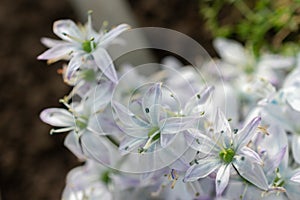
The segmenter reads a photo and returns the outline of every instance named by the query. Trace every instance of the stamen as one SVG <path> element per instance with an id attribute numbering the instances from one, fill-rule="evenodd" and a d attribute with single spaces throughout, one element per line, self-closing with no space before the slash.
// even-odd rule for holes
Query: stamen
<path id="1" fill-rule="evenodd" d="M 268 127 L 269 126 L 258 126 L 258 130 L 264 134 L 269 135 L 268 130 L 267 131 Z"/>
<path id="2" fill-rule="evenodd" d="M 67 96 L 66 95 L 63 99 L 59 99 L 59 103 L 60 103 L 64 104 L 69 110 L 71 108 L 69 104 L 68 104 L 66 100 L 67 100 Z"/>
<path id="3" fill-rule="evenodd" d="M 175 170 L 173 169 L 172 169 L 168 177 L 169 180 L 172 181 L 171 185 L 171 189 L 174 189 L 176 183 L 179 177 Z"/>
<path id="4" fill-rule="evenodd" d="M 200 191 L 199 186 L 200 188 L 199 182 L 195 181 L 196 182 L 189 182 L 185 184 L 189 184 L 188 185 L 191 189 L 193 193 L 194 193 L 196 198 L 200 196 L 200 194 L 199 189 Z"/>
<path id="5" fill-rule="evenodd" d="M 93 12 L 94 11 L 90 10 L 88 12 L 88 29 L 91 30 L 92 26 L 92 21 L 91 16 Z"/>
<path id="6" fill-rule="evenodd" d="M 107 22 L 109 21 L 103 21 L 102 25 L 100 29 L 100 32 L 106 33 L 107 31 L 107 27 L 109 23 Z"/>
<path id="7" fill-rule="evenodd" d="M 53 133 L 58 133 L 67 132 L 75 129 L 73 128 L 75 127 L 64 127 L 66 128 L 52 129 L 50 131 L 50 135 L 55 134 Z"/>

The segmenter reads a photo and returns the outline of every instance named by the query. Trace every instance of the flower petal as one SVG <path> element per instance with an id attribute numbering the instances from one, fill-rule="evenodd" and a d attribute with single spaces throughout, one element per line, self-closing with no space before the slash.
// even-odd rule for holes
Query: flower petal
<path id="1" fill-rule="evenodd" d="M 135 127 L 139 126 L 147 128 L 149 127 L 149 124 L 143 120 L 139 118 L 138 118 L 128 109 L 124 106 L 118 102 L 114 101 L 112 104 L 113 109 L 115 113 L 115 117 L 117 117 L 121 122 L 123 124 L 128 127 Z"/>
<path id="2" fill-rule="evenodd" d="M 299 91 L 295 90 L 293 94 L 288 95 L 286 98 L 287 104 L 294 110 L 298 112 L 300 112 L 300 106 Z"/>
<path id="3" fill-rule="evenodd" d="M 289 69 L 293 67 L 295 63 L 295 61 L 294 57 L 285 57 L 278 54 L 265 54 L 264 56 L 263 54 L 257 66 L 257 68 L 261 68 L 278 69 Z"/>
<path id="4" fill-rule="evenodd" d="M 295 182 L 300 183 L 300 170 L 297 170 L 292 176 L 290 179 L 290 180 Z"/>
<path id="5" fill-rule="evenodd" d="M 197 120 L 197 118 L 191 117 L 171 117 L 160 121 L 159 124 L 161 134 L 175 134 L 185 130 L 189 129 L 191 124 L 196 120 Z"/>
<path id="6" fill-rule="evenodd" d="M 292 145 L 292 150 L 293 156 L 295 160 L 299 165 L 300 163 L 300 152 L 299 154 L 300 150 L 300 136 L 296 135 L 293 136 Z"/>
<path id="7" fill-rule="evenodd" d="M 82 160 L 86 160 L 86 157 L 83 153 L 79 142 L 79 138 L 77 134 L 73 131 L 69 133 L 66 137 L 64 141 L 64 145 L 75 155 L 80 159 Z"/>
<path id="8" fill-rule="evenodd" d="M 209 137 L 199 132 L 199 130 L 194 129 L 190 129 L 189 131 L 190 135 L 187 135 L 186 139 L 190 146 L 192 148 L 206 155 L 209 154 L 218 154 L 221 150 L 213 140 Z"/>
<path id="9" fill-rule="evenodd" d="M 261 166 L 255 163 L 256 162 L 251 162 L 251 159 L 245 156 L 235 156 L 233 162 L 233 164 L 235 168 L 243 178 L 244 178 L 261 189 L 266 190 L 268 189 L 268 182 L 266 177 Z"/>
<path id="10" fill-rule="evenodd" d="M 127 30 L 131 28 L 130 27 L 128 24 L 121 24 L 116 27 L 110 30 L 108 33 L 104 34 L 102 38 L 101 37 L 100 45 L 105 47 L 110 43 L 117 37 L 122 33 Z"/>
<path id="11" fill-rule="evenodd" d="M 49 108 L 44 110 L 40 113 L 40 117 L 42 121 L 53 126 L 60 127 L 64 127 L 75 126 L 75 123 L 73 115 L 68 111 L 64 109 L 60 108 Z"/>
<path id="12" fill-rule="evenodd" d="M 195 181 L 201 178 L 203 178 L 207 176 L 217 169 L 220 165 L 221 165 L 219 160 L 214 158 L 206 158 L 197 161 L 197 164 L 192 165 L 187 171 L 185 175 L 184 181 L 187 182 L 191 181 Z"/>
<path id="13" fill-rule="evenodd" d="M 76 24 L 71 20 L 57 20 L 59 21 L 55 21 L 53 25 L 53 31 L 57 36 L 66 41 L 73 42 L 80 42 L 80 40 L 84 41 L 85 38 L 83 36 L 80 30 Z"/>
<path id="14" fill-rule="evenodd" d="M 37 57 L 37 59 L 42 60 L 53 60 L 52 63 L 59 60 L 63 59 L 67 59 L 70 53 L 74 50 L 74 46 L 73 46 L 70 44 L 59 44 L 61 45 L 57 45 L 49 49 Z"/>
<path id="15" fill-rule="evenodd" d="M 46 47 L 51 48 L 55 46 L 65 44 L 65 45 L 70 43 L 68 43 L 68 42 L 60 40 L 58 40 L 50 38 L 42 37 L 41 39 L 41 43 L 45 45 Z"/>
<path id="16" fill-rule="evenodd" d="M 190 114 L 194 113 L 199 114 L 199 113 L 204 111 L 203 108 L 203 106 L 207 101 L 212 94 L 214 90 L 214 87 L 212 86 L 210 87 L 205 88 L 202 92 L 195 95 L 187 102 L 184 109 L 184 113 L 186 114 Z M 200 110 L 199 108 L 200 106 Z"/>
<path id="17" fill-rule="evenodd" d="M 237 138 L 236 142 L 237 146 L 236 145 L 237 150 L 248 144 L 250 140 L 251 140 L 253 136 L 256 132 L 256 130 L 261 120 L 261 118 L 259 117 L 255 117 L 255 118 L 251 120 L 251 122 L 246 125 L 238 134 L 237 132 Z"/>
<path id="18" fill-rule="evenodd" d="M 159 113 L 160 105 L 162 98 L 162 91 L 161 86 L 162 88 L 162 83 L 156 83 L 147 90 L 142 99 L 142 107 L 144 114 L 149 120 L 153 125 L 158 125 L 159 119 Z"/>
<path id="19" fill-rule="evenodd" d="M 233 141 L 233 134 L 231 130 L 230 126 L 228 122 L 228 120 L 225 116 L 223 112 L 218 108 L 217 111 L 215 118 L 214 125 L 214 132 L 216 135 L 217 140 L 222 139 L 225 144 L 222 145 L 224 145 L 227 147 L 229 147 L 231 145 L 231 141 Z"/>
<path id="20" fill-rule="evenodd" d="M 83 64 L 81 55 L 77 54 L 78 55 L 73 55 L 68 64 L 68 66 L 66 72 L 66 76 L 67 80 L 71 80 L 71 79 L 73 75 L 81 66 Z"/>
<path id="21" fill-rule="evenodd" d="M 226 165 L 222 164 L 217 173 L 215 182 L 216 186 L 216 190 L 217 196 L 221 196 L 221 195 L 227 186 L 229 182 L 230 174 L 230 165 Z"/>
<path id="22" fill-rule="evenodd" d="M 241 148 L 241 152 L 244 156 L 245 155 L 253 160 L 253 162 L 255 162 L 260 165 L 263 165 L 263 161 L 258 154 L 259 153 L 257 153 L 253 150 L 246 146 L 245 146 Z"/>
<path id="23" fill-rule="evenodd" d="M 235 41 L 223 38 L 218 38 L 213 41 L 213 43 L 214 47 L 222 59 L 231 64 L 244 64 L 246 63 L 248 59 L 243 46 L 239 43 Z"/>
<path id="24" fill-rule="evenodd" d="M 160 143 L 163 148 L 166 148 L 173 140 L 176 135 L 174 134 L 161 134 L 160 137 Z"/>
<path id="25" fill-rule="evenodd" d="M 125 155 L 126 154 L 134 151 L 144 143 L 145 143 L 145 140 L 141 140 L 140 138 L 127 137 L 126 139 L 122 141 L 119 147 L 119 149 L 122 155 Z"/>
<path id="26" fill-rule="evenodd" d="M 83 153 L 89 158 L 101 164 L 109 164 L 111 160 L 109 147 L 107 145 L 105 141 L 107 137 L 87 131 L 83 133 L 80 138 L 80 142 L 82 149 Z"/>
<path id="27" fill-rule="evenodd" d="M 285 156 L 287 152 L 286 149 L 287 151 L 287 146 L 283 148 L 277 153 L 277 154 L 272 157 L 270 157 L 266 162 L 265 160 L 264 167 L 265 171 L 267 175 L 268 175 L 274 172 L 275 169 L 279 167 L 280 163 L 281 164 L 285 167 L 288 167 L 284 165 L 286 165 L 286 164 L 283 159 L 284 159 Z"/>
<path id="28" fill-rule="evenodd" d="M 93 57 L 95 62 L 98 67 L 106 77 L 115 83 L 119 82 L 118 81 L 117 73 L 116 72 L 115 67 L 111 58 L 107 51 L 104 48 L 98 47 L 92 53 Z"/>

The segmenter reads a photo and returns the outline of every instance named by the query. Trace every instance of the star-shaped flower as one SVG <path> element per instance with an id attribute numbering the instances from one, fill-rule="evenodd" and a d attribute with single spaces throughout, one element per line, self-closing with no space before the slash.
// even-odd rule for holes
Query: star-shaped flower
<path id="1" fill-rule="evenodd" d="M 102 153 L 108 151 L 106 143 L 107 140 L 105 136 L 111 134 L 104 131 L 100 122 L 107 123 L 105 120 L 105 115 L 102 114 L 106 108 L 110 99 L 111 92 L 113 84 L 110 82 L 108 84 L 103 83 L 101 88 L 96 87 L 90 90 L 88 95 L 78 103 L 74 102 L 70 104 L 64 100 L 60 101 L 65 104 L 68 109 L 60 108 L 49 108 L 42 111 L 40 117 L 44 122 L 57 128 L 50 130 L 50 133 L 55 133 L 70 132 L 65 140 L 65 144 L 75 155 L 81 159 L 86 159 L 86 157 L 93 159 L 99 162 L 110 163 L 110 156 L 106 153 Z"/>
<path id="2" fill-rule="evenodd" d="M 233 169 L 242 177 L 263 190 L 268 190 L 268 183 L 261 166 L 262 162 L 258 154 L 247 146 L 254 134 L 257 127 L 260 122 L 260 117 L 255 118 L 240 131 L 236 130 L 236 129 L 232 131 L 228 122 L 228 121 L 222 112 L 218 108 L 213 124 L 206 135 L 197 130 L 191 129 L 190 133 L 194 136 L 195 140 L 191 145 L 191 147 L 197 150 L 203 157 L 195 160 L 193 165 L 188 169 L 185 177 L 185 181 L 194 181 L 206 177 L 217 170 L 215 182 L 217 196 L 220 196 L 226 187 L 227 187 L 232 169 Z"/>
<path id="3" fill-rule="evenodd" d="M 67 68 L 66 75 L 69 80 L 77 69 L 81 68 L 86 66 L 84 65 L 90 65 L 95 66 L 99 69 L 113 82 L 117 82 L 118 78 L 111 57 L 108 53 L 106 49 L 119 35 L 130 28 L 128 24 L 123 24 L 119 25 L 108 32 L 101 30 L 97 33 L 92 27 L 91 17 L 89 13 L 88 21 L 85 26 L 80 25 L 76 25 L 72 20 L 59 20 L 54 23 L 53 27 L 53 31 L 56 35 L 62 39 L 62 41 L 47 38 L 43 38 L 42 41 L 45 45 L 51 48 L 38 56 L 38 59 L 44 60 L 48 60 L 48 63 L 52 63 L 64 59 L 70 60 Z"/>

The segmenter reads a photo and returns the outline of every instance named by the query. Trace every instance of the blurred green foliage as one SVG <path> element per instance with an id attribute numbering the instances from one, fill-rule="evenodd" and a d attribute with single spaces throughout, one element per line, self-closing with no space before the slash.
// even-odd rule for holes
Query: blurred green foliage
<path id="1" fill-rule="evenodd" d="M 261 50 L 268 50 L 275 53 L 281 53 L 289 55 L 294 54 L 299 50 L 299 41 L 300 36 L 299 32 L 300 18 L 300 0 L 199 0 L 200 12 L 206 20 L 206 24 L 214 37 L 225 37 L 235 39 L 245 44 L 249 48 L 253 50 L 254 55 L 258 56 Z"/>

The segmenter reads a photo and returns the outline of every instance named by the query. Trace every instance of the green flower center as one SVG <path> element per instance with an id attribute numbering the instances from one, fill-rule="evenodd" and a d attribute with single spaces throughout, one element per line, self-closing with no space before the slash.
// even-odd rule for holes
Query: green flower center
<path id="1" fill-rule="evenodd" d="M 85 52 L 89 53 L 94 49 L 96 48 L 96 43 L 92 40 L 87 40 L 82 43 L 82 48 Z"/>
<path id="2" fill-rule="evenodd" d="M 76 121 L 75 119 L 76 126 L 79 127 L 77 128 L 81 130 L 86 128 L 87 127 L 87 123 L 78 119 Z"/>
<path id="3" fill-rule="evenodd" d="M 104 171 L 101 175 L 101 177 L 100 177 L 102 182 L 107 185 L 111 182 L 110 173 L 110 171 L 106 170 L 108 171 Z"/>
<path id="4" fill-rule="evenodd" d="M 160 136 L 159 128 L 157 127 L 153 127 L 148 133 L 148 139 L 145 145 L 142 147 L 138 149 L 138 153 L 148 152 L 146 151 L 155 143 L 159 140 Z"/>
<path id="5" fill-rule="evenodd" d="M 220 151 L 219 155 L 221 160 L 226 163 L 228 164 L 228 163 L 232 162 L 233 158 L 235 154 L 235 152 L 232 148 L 228 148 L 226 149 L 222 149 L 224 150 Z"/>
<path id="6" fill-rule="evenodd" d="M 279 172 L 279 168 L 278 168 L 275 170 L 276 176 L 273 181 L 273 186 L 276 187 L 283 187 L 285 183 L 285 182 L 280 173 Z"/>
<path id="7" fill-rule="evenodd" d="M 89 69 L 84 71 L 83 70 L 82 76 L 83 74 L 83 79 L 89 82 L 91 82 L 95 81 L 96 77 L 95 71 L 91 69 Z"/>

